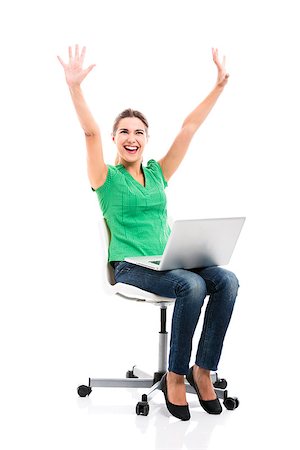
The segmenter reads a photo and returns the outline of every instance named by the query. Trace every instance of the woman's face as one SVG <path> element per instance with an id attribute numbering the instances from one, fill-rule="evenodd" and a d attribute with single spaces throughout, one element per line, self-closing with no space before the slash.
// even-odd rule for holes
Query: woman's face
<path id="1" fill-rule="evenodd" d="M 131 163 L 137 161 L 142 160 L 142 155 L 146 144 L 148 140 L 146 133 L 146 128 L 143 122 L 139 118 L 133 117 L 128 117 L 120 120 L 115 136 L 113 136 L 113 140 L 117 146 L 118 153 L 121 159 L 121 164 L 123 159 L 124 160 Z"/>

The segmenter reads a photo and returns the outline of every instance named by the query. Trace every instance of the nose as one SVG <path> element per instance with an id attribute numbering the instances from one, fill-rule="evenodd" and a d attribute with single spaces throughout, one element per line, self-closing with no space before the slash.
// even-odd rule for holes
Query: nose
<path id="1" fill-rule="evenodd" d="M 127 140 L 129 141 L 127 142 L 134 143 L 136 140 L 134 135 L 129 135 Z"/>

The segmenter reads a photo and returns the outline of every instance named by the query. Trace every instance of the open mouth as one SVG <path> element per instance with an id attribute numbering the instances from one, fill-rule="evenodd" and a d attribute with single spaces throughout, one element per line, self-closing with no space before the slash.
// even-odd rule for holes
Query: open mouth
<path id="1" fill-rule="evenodd" d="M 136 153 L 138 151 L 138 147 L 136 146 L 124 146 L 125 150 L 131 153 L 132 154 Z"/>

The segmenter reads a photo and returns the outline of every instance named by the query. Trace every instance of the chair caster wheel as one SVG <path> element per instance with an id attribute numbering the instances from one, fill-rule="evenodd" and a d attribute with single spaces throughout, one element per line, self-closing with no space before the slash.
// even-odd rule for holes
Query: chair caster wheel
<path id="1" fill-rule="evenodd" d="M 80 397 L 84 397 L 89 396 L 92 391 L 91 387 L 85 385 L 81 385 L 77 388 L 77 392 Z"/>
<path id="2" fill-rule="evenodd" d="M 149 403 L 145 401 L 140 401 L 142 402 L 138 402 L 136 406 L 136 414 L 139 415 L 147 416 L 149 413 Z"/>
<path id="3" fill-rule="evenodd" d="M 139 377 L 135 376 L 133 370 L 128 370 L 126 374 L 126 378 L 137 378 Z"/>
<path id="4" fill-rule="evenodd" d="M 227 383 L 226 379 L 219 379 L 212 385 L 216 388 L 222 389 L 226 389 L 227 385 Z"/>
<path id="5" fill-rule="evenodd" d="M 238 398 L 234 397 L 227 397 L 223 402 L 226 409 L 230 410 L 234 410 L 235 409 L 239 406 L 239 402 Z"/>

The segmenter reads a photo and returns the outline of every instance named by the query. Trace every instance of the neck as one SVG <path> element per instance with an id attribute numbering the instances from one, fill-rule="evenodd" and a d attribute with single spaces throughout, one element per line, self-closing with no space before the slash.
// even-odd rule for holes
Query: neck
<path id="1" fill-rule="evenodd" d="M 139 176 L 138 175 L 142 174 L 142 170 L 141 168 L 142 164 L 142 160 L 140 160 L 133 162 L 129 162 L 122 159 L 121 158 L 120 164 L 121 164 L 125 167 L 127 171 L 133 175 Z"/>

